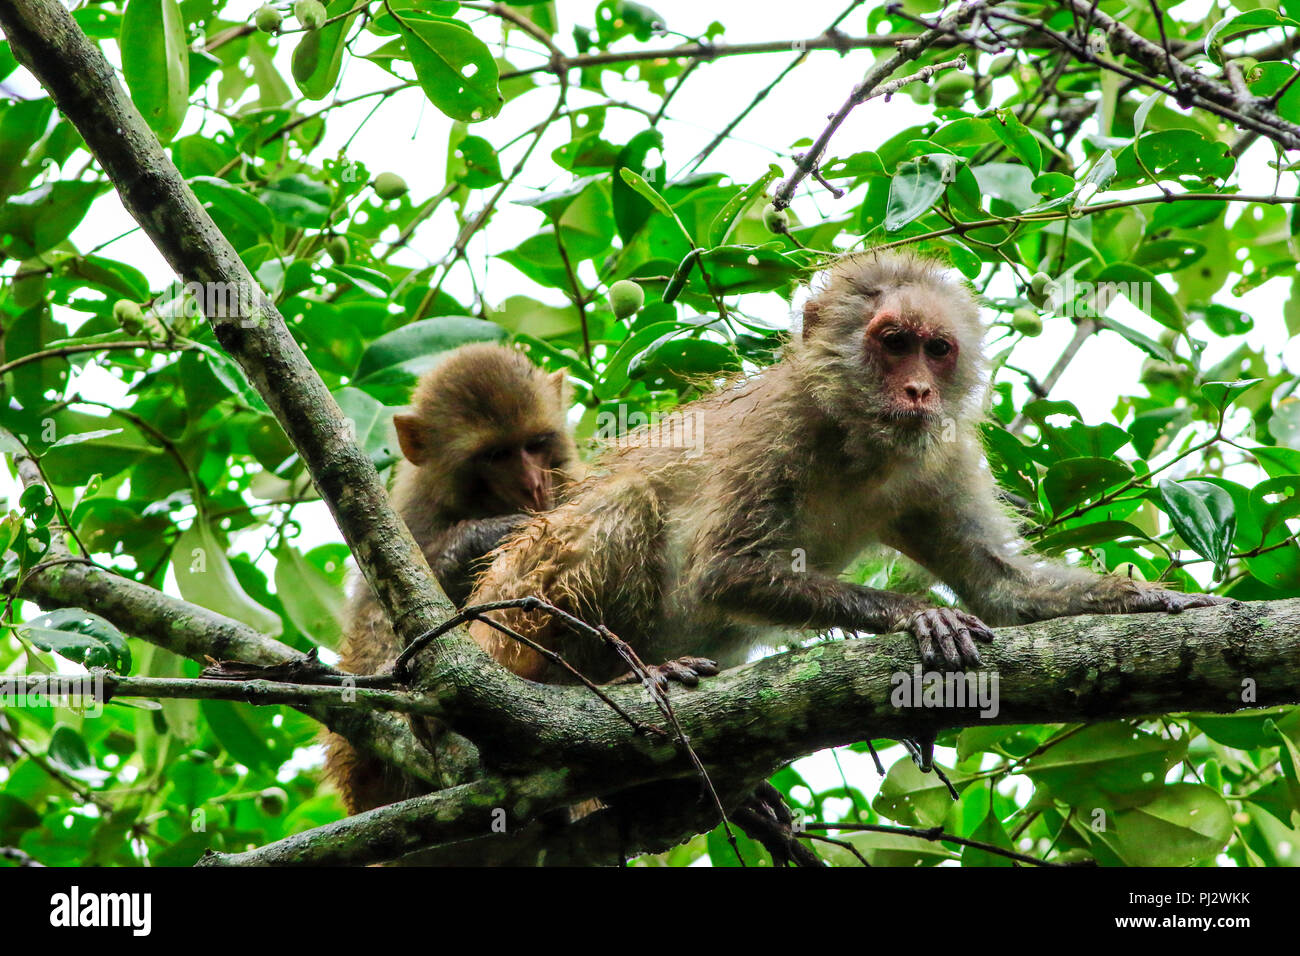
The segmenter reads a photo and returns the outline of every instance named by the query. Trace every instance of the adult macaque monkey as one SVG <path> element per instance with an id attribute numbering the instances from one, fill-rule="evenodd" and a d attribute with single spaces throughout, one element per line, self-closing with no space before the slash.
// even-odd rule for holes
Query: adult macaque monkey
<path id="1" fill-rule="evenodd" d="M 493 344 L 471 344 L 455 350 L 421 378 L 413 392 L 411 413 L 395 415 L 394 422 L 404 461 L 399 464 L 391 497 L 393 508 L 403 518 L 450 599 L 462 606 L 484 557 L 531 513 L 551 508 L 583 470 L 565 417 L 572 400 L 563 372 L 546 374 L 516 350 Z M 401 645 L 366 582 L 356 582 L 344 613 L 345 638 L 340 663 L 344 670 L 371 675 L 397 656 Z M 404 781 L 387 779 L 383 763 L 358 754 L 342 738 L 330 735 L 328 767 L 352 813 L 411 795 Z"/>
<path id="2" fill-rule="evenodd" d="M 996 496 L 975 426 L 982 416 L 987 385 L 978 308 L 968 288 L 937 262 L 909 255 L 870 252 L 842 259 L 830 268 L 828 282 L 805 306 L 803 334 L 779 363 L 739 384 L 684 407 L 704 448 L 666 447 L 644 431 L 604 455 L 592 478 L 563 506 L 534 518 L 503 545 L 469 600 L 478 603 L 534 595 L 615 632 L 648 663 L 663 661 L 660 676 L 680 676 L 679 655 L 699 653 L 731 666 L 783 628 L 912 633 L 926 666 L 973 667 L 982 663 L 975 642 L 992 640 L 991 626 L 1097 612 L 1173 611 L 1219 603 L 1225 598 L 1172 592 L 1114 575 L 1102 576 L 1028 555 Z M 895 548 L 951 586 L 969 610 L 935 606 L 924 599 L 853 584 L 837 577 L 854 557 L 873 544 Z M 543 611 L 496 611 L 503 623 L 557 651 L 592 680 L 606 679 L 625 669 L 605 646 L 577 637 Z M 497 661 L 524 677 L 546 682 L 566 680 L 545 658 L 478 622 L 470 632 Z"/>

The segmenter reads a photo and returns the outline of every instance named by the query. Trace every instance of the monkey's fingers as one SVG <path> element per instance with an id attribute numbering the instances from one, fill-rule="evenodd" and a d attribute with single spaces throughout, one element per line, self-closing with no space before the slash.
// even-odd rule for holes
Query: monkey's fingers
<path id="1" fill-rule="evenodd" d="M 698 686 L 700 677 L 716 676 L 721 671 L 716 661 L 705 658 L 688 656 L 647 667 L 647 674 L 661 690 L 667 690 L 669 681 L 674 681 L 685 686 L 693 687 Z M 635 683 L 639 680 L 635 673 L 630 672 L 609 682 L 614 685 Z"/>
<path id="2" fill-rule="evenodd" d="M 944 667 L 955 670 L 961 668 L 961 658 L 953 641 L 954 636 L 940 608 L 931 608 L 917 613 L 911 620 L 908 628 L 918 643 L 923 663 L 927 668 Z"/>
<path id="3" fill-rule="evenodd" d="M 1147 599 L 1147 607 L 1142 608 L 1173 613 L 1179 613 L 1187 609 L 1205 607 L 1228 603 L 1234 599 L 1216 595 L 1180 592 L 1157 588 L 1153 588 L 1142 592 Z"/>
<path id="4" fill-rule="evenodd" d="M 981 640 L 990 640 L 993 634 L 977 618 L 952 608 L 931 608 L 917 613 L 910 622 L 909 629 L 917 640 L 924 664 L 928 667 L 943 665 L 948 671 L 982 667 L 982 660 L 972 638 L 973 634 Z"/>
<path id="5" fill-rule="evenodd" d="M 995 633 L 982 620 L 975 615 L 964 611 L 959 611 L 958 614 L 969 629 L 971 636 L 980 641 L 990 644 L 995 638 Z"/>

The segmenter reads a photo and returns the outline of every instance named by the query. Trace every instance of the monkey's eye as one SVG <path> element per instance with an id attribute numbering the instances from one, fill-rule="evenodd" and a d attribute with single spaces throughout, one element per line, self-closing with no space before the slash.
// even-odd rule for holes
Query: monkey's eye
<path id="1" fill-rule="evenodd" d="M 899 354 L 909 351 L 911 337 L 907 333 L 900 330 L 892 330 L 884 333 L 881 337 L 882 344 L 886 350 L 892 353 Z"/>
<path id="2" fill-rule="evenodd" d="M 942 358 L 950 354 L 954 348 L 948 341 L 941 339 L 934 339 L 927 343 L 925 349 L 927 354 L 935 358 Z"/>
<path id="3" fill-rule="evenodd" d="M 529 440 L 524 446 L 524 450 L 530 453 L 535 454 L 542 452 L 549 448 L 553 440 L 553 436 L 549 434 L 543 434 L 535 437 Z"/>

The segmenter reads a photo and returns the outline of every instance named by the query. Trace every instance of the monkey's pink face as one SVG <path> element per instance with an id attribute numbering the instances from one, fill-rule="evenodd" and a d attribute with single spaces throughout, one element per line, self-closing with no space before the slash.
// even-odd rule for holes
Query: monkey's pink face
<path id="1" fill-rule="evenodd" d="M 865 330 L 865 347 L 868 361 L 879 376 L 878 386 L 884 418 L 901 426 L 919 428 L 932 424 L 942 412 L 944 395 L 956 369 L 959 347 L 951 329 L 944 324 L 920 318 L 910 311 L 905 312 L 886 300 L 870 319 Z"/>

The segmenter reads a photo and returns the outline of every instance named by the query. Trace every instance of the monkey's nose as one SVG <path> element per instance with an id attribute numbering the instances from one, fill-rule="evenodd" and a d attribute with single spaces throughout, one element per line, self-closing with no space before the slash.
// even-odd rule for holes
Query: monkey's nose
<path id="1" fill-rule="evenodd" d="M 918 383 L 909 383 L 904 386 L 904 391 L 908 398 L 915 403 L 919 404 L 925 401 L 931 395 L 931 389 L 928 384 Z"/>

